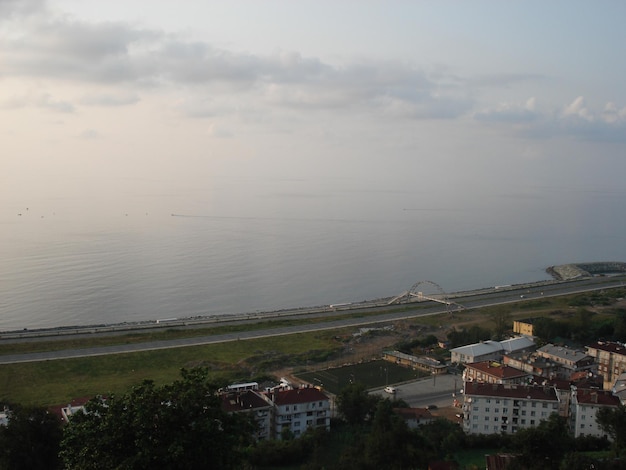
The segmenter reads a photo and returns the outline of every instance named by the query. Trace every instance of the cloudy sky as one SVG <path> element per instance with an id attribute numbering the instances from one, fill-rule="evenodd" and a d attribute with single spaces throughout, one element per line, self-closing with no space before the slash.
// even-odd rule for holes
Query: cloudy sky
<path id="1" fill-rule="evenodd" d="M 171 193 L 180 198 L 174 205 L 185 206 L 208 184 L 229 184 L 243 206 L 247 187 L 260 181 L 295 181 L 293 193 L 332 181 L 344 182 L 353 178 L 371 186 L 418 182 L 431 190 L 477 187 L 518 185 L 521 189 L 549 185 L 587 189 L 622 188 L 626 153 L 626 65 L 621 52 L 626 40 L 626 3 L 618 1 L 494 1 L 244 0 L 224 1 L 109 0 L 103 3 L 80 0 L 0 0 L 0 197 L 18 206 L 30 198 L 57 199 L 82 196 L 103 201 Z"/>

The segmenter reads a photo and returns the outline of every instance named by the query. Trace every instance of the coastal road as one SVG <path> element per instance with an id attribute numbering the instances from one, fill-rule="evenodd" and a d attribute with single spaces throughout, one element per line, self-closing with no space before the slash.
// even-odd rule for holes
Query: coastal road
<path id="1" fill-rule="evenodd" d="M 416 304 L 416 309 L 406 310 L 406 305 L 396 309 L 389 306 L 378 306 L 387 313 L 359 318 L 341 318 L 341 312 L 335 312 L 336 319 L 310 324 L 271 328 L 260 330 L 169 340 L 144 342 L 96 347 L 21 354 L 12 354 L 0 355 L 0 364 L 31 362 L 117 354 L 195 346 L 301 333 L 315 331 L 389 323 L 398 320 L 450 312 L 448 306 L 434 302 L 422 302 Z M 599 290 L 624 286 L 624 277 L 615 278 L 594 278 L 571 282 L 530 284 L 522 286 L 504 286 L 500 288 L 493 288 L 456 295 L 449 298 L 468 309 L 541 299 L 542 298 Z M 302 315 L 281 316 L 281 318 L 302 318 Z M 316 315 L 328 317 L 330 312 L 324 311 Z M 363 309 L 368 312 L 376 312 L 375 308 Z M 352 313 L 360 309 L 350 309 L 344 313 Z M 37 341 L 45 341 L 47 337 L 39 337 Z M 307 319 L 315 315 L 306 315 Z"/>

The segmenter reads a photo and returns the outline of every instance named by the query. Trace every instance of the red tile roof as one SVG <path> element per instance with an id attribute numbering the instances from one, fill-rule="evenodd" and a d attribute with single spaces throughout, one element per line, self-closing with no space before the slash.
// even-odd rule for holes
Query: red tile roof
<path id="1" fill-rule="evenodd" d="M 230 412 L 241 411 L 251 409 L 262 408 L 272 406 L 256 392 L 250 390 L 238 393 L 230 393 L 222 395 L 222 406 L 225 411 Z"/>
<path id="2" fill-rule="evenodd" d="M 276 405 L 286 405 L 308 403 L 319 401 L 328 401 L 329 399 L 323 392 L 313 387 L 306 387 L 287 390 L 282 390 L 276 391 L 273 397 L 273 400 Z"/>
<path id="3" fill-rule="evenodd" d="M 597 390 L 581 389 L 576 390 L 576 399 L 579 404 L 595 404 L 607 406 L 618 406 L 620 403 L 620 399 L 608 391 Z"/>
<path id="4" fill-rule="evenodd" d="M 513 367 L 501 364 L 497 362 L 489 361 L 479 362 L 466 364 L 466 368 L 471 368 L 487 374 L 491 375 L 500 379 L 510 379 L 529 375 L 528 373 Z"/>
<path id="5" fill-rule="evenodd" d="M 508 384 L 491 384 L 472 382 L 466 382 L 464 392 L 466 396 L 470 395 L 474 395 L 492 397 L 502 397 L 516 399 L 527 399 L 551 401 L 558 401 L 555 389 L 551 387 L 518 385 Z"/>

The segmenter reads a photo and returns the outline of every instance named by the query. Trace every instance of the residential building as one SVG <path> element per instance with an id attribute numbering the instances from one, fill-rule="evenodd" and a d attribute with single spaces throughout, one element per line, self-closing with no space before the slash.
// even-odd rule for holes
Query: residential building
<path id="1" fill-rule="evenodd" d="M 225 393 L 221 395 L 223 409 L 230 413 L 248 413 L 252 415 L 257 425 L 254 437 L 258 440 L 266 440 L 272 438 L 272 416 L 273 404 L 269 399 L 255 390 L 251 389 L 247 389 L 242 391 Z"/>
<path id="2" fill-rule="evenodd" d="M 598 365 L 598 373 L 603 376 L 603 390 L 609 390 L 612 388 L 620 374 L 626 371 L 626 347 L 622 343 L 598 341 L 587 346 L 587 354 L 592 357 Z"/>
<path id="3" fill-rule="evenodd" d="M 402 418 L 410 429 L 415 429 L 425 424 L 432 422 L 435 419 L 427 408 L 394 408 L 393 410 L 395 414 Z"/>
<path id="4" fill-rule="evenodd" d="M 463 381 L 497 384 L 517 384 L 528 383 L 529 379 L 532 379 L 532 375 L 524 371 L 493 361 L 485 361 L 475 363 L 465 364 L 465 368 L 463 372 Z"/>
<path id="5" fill-rule="evenodd" d="M 547 386 L 532 386 L 509 384 L 492 384 L 472 382 L 466 382 L 464 390 L 463 413 L 463 428 L 467 434 L 485 434 L 514 433 L 521 429 L 537 426 L 540 422 L 546 419 L 553 413 L 559 413 L 559 396 L 555 388 Z"/>
<path id="6" fill-rule="evenodd" d="M 620 404 L 620 399 L 608 391 L 584 389 L 579 389 L 574 387 L 572 391 L 570 421 L 570 426 L 573 433 L 574 437 L 587 436 L 603 437 L 608 434 L 602 430 L 597 422 L 596 417 L 599 410 L 603 408 L 617 408 Z"/>
<path id="7" fill-rule="evenodd" d="M 524 353 L 517 353 L 507 354 L 503 356 L 503 364 L 507 365 L 533 375 L 549 378 L 555 377 L 558 366 L 554 363 L 542 357 L 538 357 L 534 352 L 528 353 L 522 352 Z"/>
<path id="8" fill-rule="evenodd" d="M 275 438 L 280 439 L 285 429 L 290 430 L 296 438 L 310 428 L 323 428 L 329 431 L 331 412 L 329 398 L 321 391 L 314 387 L 309 386 L 292 389 L 280 389 L 269 392 L 268 397 L 274 405 L 273 411 L 274 415 L 273 428 Z"/>
<path id="9" fill-rule="evenodd" d="M 556 366 L 553 371 L 556 377 L 568 379 L 575 373 L 583 371 L 593 371 L 596 366 L 594 358 L 580 351 L 563 346 L 556 346 L 552 344 L 547 344 L 536 350 L 536 356 L 544 358 Z"/>

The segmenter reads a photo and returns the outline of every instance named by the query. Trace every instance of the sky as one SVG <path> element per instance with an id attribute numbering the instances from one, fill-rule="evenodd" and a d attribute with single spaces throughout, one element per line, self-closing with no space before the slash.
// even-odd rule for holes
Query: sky
<path id="1" fill-rule="evenodd" d="M 194 210 L 200 197 L 204 209 L 216 214 L 241 212 L 258 202 L 252 187 L 280 188 L 281 195 L 295 198 L 328 186 L 366 187 L 381 190 L 414 185 L 450 204 L 461 202 L 468 191 L 533 191 L 534 187 L 554 186 L 572 190 L 622 190 L 626 151 L 626 63 L 621 55 L 626 39 L 626 3 L 619 1 L 436 1 L 311 0 L 289 1 L 109 0 L 101 3 L 78 0 L 0 0 L 0 199 L 11 213 L 33 201 L 83 200 L 104 207 L 146 204 L 151 197 L 171 195 L 166 212 Z"/>

